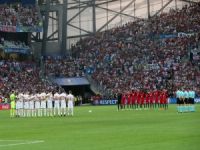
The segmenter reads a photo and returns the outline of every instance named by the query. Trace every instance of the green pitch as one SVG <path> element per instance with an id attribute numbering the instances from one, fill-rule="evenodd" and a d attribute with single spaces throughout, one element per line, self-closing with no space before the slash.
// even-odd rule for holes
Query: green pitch
<path id="1" fill-rule="evenodd" d="M 0 150 L 196 150 L 200 149 L 200 105 L 196 105 L 197 112 L 191 113 L 177 114 L 176 111 L 175 105 L 170 105 L 169 110 L 165 111 L 157 110 L 127 111 L 116 112 L 116 106 L 84 106 L 75 108 L 75 116 L 71 117 L 59 118 L 9 118 L 9 111 L 0 111 Z M 88 111 L 92 109 L 92 113 Z"/>

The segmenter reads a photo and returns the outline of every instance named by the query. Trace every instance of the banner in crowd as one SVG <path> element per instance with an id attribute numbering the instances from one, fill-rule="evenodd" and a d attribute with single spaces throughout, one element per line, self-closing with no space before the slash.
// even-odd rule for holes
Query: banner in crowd
<path id="1" fill-rule="evenodd" d="M 30 50 L 31 49 L 25 48 L 6 48 L 4 49 L 5 53 L 18 53 L 25 54 L 29 54 Z"/>
<path id="2" fill-rule="evenodd" d="M 16 27 L 16 31 L 14 32 L 43 32 L 43 24 L 41 20 L 39 24 L 40 25 L 28 26 L 18 26 Z"/>
<path id="3" fill-rule="evenodd" d="M 180 33 L 172 34 L 163 34 L 158 37 L 161 39 L 173 38 L 180 37 L 190 37 L 195 35 L 197 33 L 192 33 L 178 32 Z"/>
<path id="4" fill-rule="evenodd" d="M 167 34 L 162 34 L 161 36 L 160 34 L 160 39 L 173 38 L 177 37 L 177 35 L 176 34 L 172 34 L 166 35 Z"/>
<path id="5" fill-rule="evenodd" d="M 9 110 L 10 108 L 10 104 L 0 104 L 0 110 Z"/>
<path id="6" fill-rule="evenodd" d="M 25 5 L 28 4 L 34 5 L 36 2 L 36 0 L 0 0 L 0 4 L 3 4 L 8 3 L 6 4 L 15 3 L 20 3 Z"/>
<path id="7" fill-rule="evenodd" d="M 7 32 L 16 32 L 16 26 L 12 26 L 0 25 L 0 31 Z"/>
<path id="8" fill-rule="evenodd" d="M 43 25 L 41 20 L 40 25 L 36 26 L 27 26 L 29 27 L 21 26 L 10 26 L 0 25 L 0 31 L 5 32 L 43 32 Z"/>

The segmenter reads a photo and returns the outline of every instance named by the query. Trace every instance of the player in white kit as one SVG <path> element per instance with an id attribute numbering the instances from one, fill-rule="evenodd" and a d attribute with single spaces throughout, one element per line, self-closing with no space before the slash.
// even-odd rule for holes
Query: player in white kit
<path id="1" fill-rule="evenodd" d="M 41 105 L 40 102 L 40 94 L 35 94 L 35 116 L 40 117 L 41 116 L 40 105 Z"/>
<path id="2" fill-rule="evenodd" d="M 73 116 L 74 114 L 73 110 L 74 106 L 74 96 L 73 96 L 71 91 L 69 91 L 69 95 L 68 93 L 67 97 L 68 111 L 68 115 L 69 115 Z"/>
<path id="3" fill-rule="evenodd" d="M 47 116 L 53 116 L 53 96 L 51 92 L 50 91 L 47 95 Z"/>
<path id="4" fill-rule="evenodd" d="M 24 117 L 29 117 L 30 115 L 30 111 L 29 100 L 29 96 L 28 91 L 24 96 Z"/>
<path id="5" fill-rule="evenodd" d="M 64 92 L 60 94 L 61 110 L 61 116 L 66 116 L 66 99 L 67 97 L 66 92 L 65 94 Z"/>
<path id="6" fill-rule="evenodd" d="M 44 92 L 40 94 L 41 104 L 41 112 L 42 116 L 46 116 L 46 93 Z"/>
<path id="7" fill-rule="evenodd" d="M 58 116 L 56 115 L 60 116 L 60 94 L 57 93 L 57 91 L 54 95 L 54 116 Z"/>
<path id="8" fill-rule="evenodd" d="M 30 94 L 29 107 L 30 105 L 30 115 L 31 117 L 35 117 L 35 111 L 34 104 L 34 100 L 35 98 L 33 94 Z"/>
<path id="9" fill-rule="evenodd" d="M 18 112 L 19 110 L 18 115 L 21 117 L 23 117 L 24 111 L 24 103 L 23 105 L 24 101 L 24 94 L 23 93 L 19 93 L 18 96 L 18 105 L 19 109 Z"/>
<path id="10" fill-rule="evenodd" d="M 16 116 L 19 117 L 20 115 L 20 105 L 19 94 L 16 99 Z"/>

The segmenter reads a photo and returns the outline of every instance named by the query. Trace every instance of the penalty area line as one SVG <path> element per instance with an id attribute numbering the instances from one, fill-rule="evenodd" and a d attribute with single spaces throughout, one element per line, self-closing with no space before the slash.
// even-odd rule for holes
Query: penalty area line
<path id="1" fill-rule="evenodd" d="M 45 142 L 43 140 L 31 141 L 26 141 L 25 143 L 25 139 L 24 142 L 17 143 L 9 144 L 4 144 L 0 145 L 0 147 L 14 146 L 21 145 L 35 144 L 41 143 Z M 22 141 L 24 140 L 0 140 L 1 141 Z"/>

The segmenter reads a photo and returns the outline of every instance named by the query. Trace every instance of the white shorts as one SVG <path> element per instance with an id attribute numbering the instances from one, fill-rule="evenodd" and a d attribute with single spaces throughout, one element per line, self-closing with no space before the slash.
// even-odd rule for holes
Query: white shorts
<path id="1" fill-rule="evenodd" d="M 36 101 L 35 104 L 35 108 L 38 109 L 40 108 L 40 102 Z"/>
<path id="2" fill-rule="evenodd" d="M 44 102 L 43 100 L 41 103 L 41 108 L 45 109 L 46 107 L 46 101 Z"/>
<path id="3" fill-rule="evenodd" d="M 52 100 L 48 100 L 47 103 L 47 108 L 51 109 L 52 107 L 53 109 Z"/>
<path id="4" fill-rule="evenodd" d="M 17 110 L 20 109 L 20 102 L 18 100 L 16 103 L 16 108 Z"/>
<path id="5" fill-rule="evenodd" d="M 25 102 L 24 104 L 24 108 L 27 109 L 29 109 L 30 108 L 29 103 L 30 102 Z"/>
<path id="6" fill-rule="evenodd" d="M 55 104 L 54 108 L 60 108 L 60 101 L 55 100 Z"/>
<path id="7" fill-rule="evenodd" d="M 73 101 L 68 101 L 68 108 L 73 108 Z"/>
<path id="8" fill-rule="evenodd" d="M 19 101 L 19 109 L 23 109 L 24 107 L 23 108 L 24 104 L 23 106 L 23 101 Z"/>
<path id="9" fill-rule="evenodd" d="M 61 108 L 66 108 L 66 101 L 65 100 L 61 100 Z"/>
<path id="10" fill-rule="evenodd" d="M 32 101 L 29 102 L 30 108 L 30 109 L 34 109 L 34 102 Z"/>

